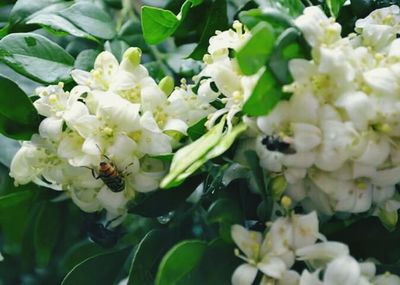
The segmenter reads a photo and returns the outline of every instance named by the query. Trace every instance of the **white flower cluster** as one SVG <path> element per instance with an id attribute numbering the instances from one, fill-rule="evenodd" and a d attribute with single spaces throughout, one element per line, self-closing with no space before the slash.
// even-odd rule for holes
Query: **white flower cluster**
<path id="1" fill-rule="evenodd" d="M 312 48 L 312 60 L 296 59 L 290 61 L 289 66 L 294 82 L 283 89 L 293 94 L 289 100 L 280 102 L 270 114 L 257 118 L 256 123 L 260 132 L 255 146 L 263 168 L 285 178 L 288 184 L 286 193 L 294 200 L 302 203 L 305 208 L 317 210 L 321 213 L 331 215 L 337 212 L 359 213 L 374 209 L 374 213 L 387 223 L 394 225 L 397 221 L 397 211 L 400 207 L 400 201 L 396 194 L 395 185 L 400 182 L 400 51 L 400 39 L 396 38 L 400 20 L 400 9 L 396 5 L 374 11 L 366 18 L 356 22 L 356 34 L 351 34 L 347 37 L 341 38 L 341 26 L 332 19 L 327 17 L 319 7 L 308 7 L 295 22 Z"/>
<path id="2" fill-rule="evenodd" d="M 373 262 L 358 262 L 350 255 L 347 245 L 337 242 L 328 241 L 319 232 L 316 211 L 306 215 L 297 215 L 290 212 L 287 217 L 280 217 L 270 224 L 265 235 L 259 232 L 246 230 L 243 226 L 236 225 L 232 226 L 231 233 L 233 239 L 244 255 L 237 250 L 236 254 L 246 262 L 238 267 L 232 275 L 232 285 L 252 285 L 259 271 L 263 276 L 259 284 L 264 285 L 274 284 L 281 285 L 334 285 L 338 284 L 345 285 L 400 285 L 400 280 L 398 276 L 387 273 L 380 275 L 376 275 L 376 268 Z M 301 275 L 291 268 L 296 261 L 303 261 L 307 263 L 309 270 L 305 269 Z M 319 237 L 322 242 L 315 243 Z"/>
<path id="3" fill-rule="evenodd" d="M 232 29 L 225 31 L 217 31 L 215 36 L 211 37 L 208 52 L 204 57 L 205 68 L 199 74 L 194 77 L 194 81 L 199 83 L 198 96 L 207 102 L 211 102 L 218 100 L 225 105 L 209 115 L 209 119 L 206 124 L 208 128 L 212 127 L 214 124 L 222 115 L 227 114 L 227 124 L 230 129 L 232 126 L 234 116 L 241 111 L 244 103 L 250 95 L 252 90 L 257 82 L 259 75 L 249 76 L 244 76 L 241 72 L 233 53 L 239 50 L 244 43 L 251 37 L 251 34 L 240 22 L 235 21 Z"/>
<path id="4" fill-rule="evenodd" d="M 138 48 L 129 48 L 124 54 L 120 64 L 110 52 L 104 52 L 98 55 L 92 71 L 73 70 L 72 76 L 78 85 L 70 91 L 65 91 L 62 84 L 40 88 L 36 91 L 39 98 L 33 103 L 39 114 L 45 117 L 39 127 L 39 134 L 34 135 L 30 141 L 24 143 L 12 161 L 10 174 L 18 185 L 32 181 L 59 190 L 66 190 L 75 203 L 87 213 L 106 209 L 110 219 L 125 215 L 125 206 L 128 200 L 133 198 L 136 192 L 145 192 L 157 189 L 160 180 L 167 170 L 164 162 L 156 157 L 171 153 L 178 144 L 178 140 L 185 135 L 188 127 L 214 110 L 210 105 L 200 102 L 198 97 L 185 84 L 173 90 L 173 80 L 167 77 L 158 84 L 149 75 L 145 67 L 140 65 L 141 53 Z M 111 176 L 108 187 L 100 178 L 101 171 L 107 171 Z M 99 169 L 102 162 L 104 169 Z"/>

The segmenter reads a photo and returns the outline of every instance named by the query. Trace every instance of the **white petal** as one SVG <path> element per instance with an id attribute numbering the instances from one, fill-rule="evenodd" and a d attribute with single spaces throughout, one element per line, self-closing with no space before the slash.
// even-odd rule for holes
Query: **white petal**
<path id="1" fill-rule="evenodd" d="M 62 119 L 53 117 L 48 117 L 50 118 L 46 118 L 40 123 L 39 128 L 39 133 L 42 137 L 56 140 L 60 138 L 62 131 L 63 124 L 63 120 Z"/>
<path id="2" fill-rule="evenodd" d="M 261 233 L 253 231 L 250 231 L 244 228 L 243 226 L 239 225 L 233 225 L 231 228 L 231 234 L 232 238 L 238 247 L 244 252 L 246 256 L 252 259 L 254 259 L 258 258 L 259 250 L 262 239 L 262 237 Z"/>
<path id="3" fill-rule="evenodd" d="M 268 256 L 267 257 L 257 264 L 258 269 L 265 274 L 276 279 L 280 279 L 285 271 L 286 269 L 286 265 L 280 258 Z"/>
<path id="4" fill-rule="evenodd" d="M 339 257 L 328 264 L 324 276 L 324 284 L 329 285 L 335 285 L 339 284 L 344 285 L 352 285 L 357 284 L 357 282 L 360 277 L 360 268 L 356 260 L 349 256 L 343 256 Z"/>
<path id="5" fill-rule="evenodd" d="M 251 285 L 256 277 L 257 273 L 257 268 L 251 265 L 247 264 L 242 264 L 235 270 L 232 276 L 232 285 Z"/>
<path id="6" fill-rule="evenodd" d="M 125 206 L 127 202 L 127 198 L 125 196 L 124 191 L 120 192 L 112 192 L 107 186 L 103 186 L 99 193 L 98 192 L 97 198 L 100 204 L 104 208 L 109 212 L 112 213 L 117 214 L 121 214 L 124 210 Z"/>
<path id="7" fill-rule="evenodd" d="M 305 246 L 314 244 L 316 242 L 319 231 L 318 224 L 318 218 L 315 211 L 305 215 L 294 215 L 292 219 L 293 227 L 293 233 L 294 237 L 293 248 L 297 249 Z"/>

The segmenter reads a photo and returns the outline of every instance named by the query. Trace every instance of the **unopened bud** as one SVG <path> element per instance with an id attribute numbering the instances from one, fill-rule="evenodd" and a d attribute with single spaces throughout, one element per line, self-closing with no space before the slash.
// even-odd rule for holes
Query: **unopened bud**
<path id="1" fill-rule="evenodd" d="M 124 59 L 128 60 L 131 64 L 135 66 L 140 64 L 141 60 L 141 55 L 142 53 L 140 49 L 136 47 L 129 47 L 125 52 L 123 56 Z"/>
<path id="2" fill-rule="evenodd" d="M 291 198 L 287 196 L 283 196 L 281 200 L 281 204 L 284 209 L 289 210 L 292 204 L 292 200 Z"/>
<path id="3" fill-rule="evenodd" d="M 168 96 L 171 94 L 174 89 L 174 81 L 172 77 L 170 76 L 166 76 L 159 82 L 159 86 L 162 91 Z"/>
<path id="4" fill-rule="evenodd" d="M 384 226 L 390 230 L 394 229 L 398 221 L 398 214 L 396 210 L 394 211 L 388 211 L 384 209 L 380 208 L 382 209 L 379 209 L 378 216 Z"/>
<path id="5" fill-rule="evenodd" d="M 283 194 L 287 186 L 287 182 L 284 176 L 280 175 L 273 178 L 272 177 L 271 186 L 271 191 L 272 195 L 275 200 L 279 200 L 279 199 Z"/>

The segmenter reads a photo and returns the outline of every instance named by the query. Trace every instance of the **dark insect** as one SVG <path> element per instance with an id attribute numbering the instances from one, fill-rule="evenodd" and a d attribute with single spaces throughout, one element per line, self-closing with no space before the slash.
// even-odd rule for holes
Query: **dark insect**
<path id="1" fill-rule="evenodd" d="M 104 154 L 104 157 L 109 161 L 101 161 L 98 168 L 98 175 L 96 176 L 94 169 L 90 169 L 92 170 L 92 174 L 95 179 L 101 179 L 112 192 L 120 192 L 124 190 L 125 188 L 125 182 L 123 178 L 123 173 L 118 171 L 118 170 L 111 160 L 106 156 Z"/>
<path id="2" fill-rule="evenodd" d="M 105 225 L 99 221 L 94 217 L 90 216 L 85 220 L 86 228 L 86 232 L 90 240 L 101 246 L 105 248 L 111 248 L 116 245 L 119 240 L 124 234 L 119 227 L 115 228 L 109 228 L 110 223 L 114 220 L 109 221 Z"/>
<path id="3" fill-rule="evenodd" d="M 280 136 L 276 135 L 268 135 L 262 139 L 261 143 L 270 151 L 275 151 L 280 152 L 286 154 L 293 154 L 296 152 L 293 148 L 290 142 L 281 138 Z"/>

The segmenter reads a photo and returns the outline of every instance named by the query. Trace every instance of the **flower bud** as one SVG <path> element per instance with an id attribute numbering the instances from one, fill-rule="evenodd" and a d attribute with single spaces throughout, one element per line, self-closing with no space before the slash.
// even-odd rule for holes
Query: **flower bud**
<path id="1" fill-rule="evenodd" d="M 132 65 L 136 66 L 140 64 L 141 60 L 141 55 L 142 53 L 140 49 L 135 47 L 136 48 L 131 47 L 126 50 L 123 56 L 123 58 L 129 61 Z"/>
<path id="2" fill-rule="evenodd" d="M 272 178 L 270 186 L 271 191 L 272 195 L 275 200 L 279 200 L 279 199 L 283 194 L 287 186 L 287 182 L 284 176 L 282 175 L 281 175 L 273 178 Z"/>
<path id="3" fill-rule="evenodd" d="M 159 82 L 159 86 L 162 91 L 168 96 L 171 94 L 174 89 L 174 83 L 175 85 L 173 78 L 170 76 L 166 76 Z"/>

